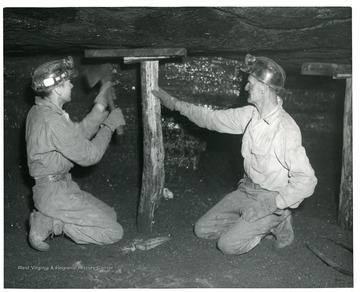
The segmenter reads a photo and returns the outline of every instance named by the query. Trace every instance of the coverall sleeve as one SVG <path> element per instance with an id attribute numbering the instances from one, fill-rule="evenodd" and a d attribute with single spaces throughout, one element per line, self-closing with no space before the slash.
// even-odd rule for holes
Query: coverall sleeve
<path id="1" fill-rule="evenodd" d="M 305 148 L 301 144 L 301 134 L 299 129 L 288 129 L 282 138 L 282 146 L 277 156 L 281 158 L 284 167 L 288 169 L 289 173 L 289 177 L 288 184 L 281 190 L 276 198 L 277 205 L 281 210 L 288 207 L 293 208 L 297 208 L 304 199 L 312 195 L 317 184 L 317 178 L 315 177 L 315 173 L 306 154 Z"/>
<path id="2" fill-rule="evenodd" d="M 100 128 L 95 137 L 90 141 L 86 139 L 76 126 L 71 122 L 67 122 L 59 118 L 56 122 L 52 122 L 48 124 L 51 140 L 55 149 L 68 159 L 82 166 L 89 166 L 98 163 L 102 158 L 111 139 L 111 130 L 107 127 Z"/>
<path id="3" fill-rule="evenodd" d="M 104 119 L 108 116 L 108 112 L 106 111 L 103 112 L 99 110 L 96 106 L 94 106 L 91 111 L 81 122 L 77 123 L 77 127 L 78 127 L 80 132 L 84 135 L 85 138 L 90 139 L 94 136 L 99 129 L 100 124 L 102 123 Z"/>
<path id="4" fill-rule="evenodd" d="M 245 130 L 247 125 L 251 119 L 254 108 L 253 106 L 247 106 L 239 108 L 223 110 L 214 110 L 200 106 L 197 106 L 186 102 L 178 101 L 175 106 L 175 109 L 179 111 L 183 115 L 200 127 L 215 131 L 222 133 L 235 134 L 243 134 Z"/>

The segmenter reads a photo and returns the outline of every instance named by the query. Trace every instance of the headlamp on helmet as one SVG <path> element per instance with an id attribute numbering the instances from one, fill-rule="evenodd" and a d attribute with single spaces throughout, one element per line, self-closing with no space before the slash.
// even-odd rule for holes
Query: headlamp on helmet
<path id="1" fill-rule="evenodd" d="M 261 82 L 265 83 L 270 87 L 278 91 L 282 90 L 284 87 L 286 76 L 285 72 L 282 67 L 272 60 L 266 57 L 256 57 L 252 55 L 247 54 L 243 63 L 242 61 L 239 69 L 251 75 Z"/>
<path id="2" fill-rule="evenodd" d="M 32 87 L 35 91 L 40 92 L 50 91 L 51 90 L 62 84 L 66 81 L 77 76 L 78 74 L 77 70 L 74 67 L 73 57 L 69 56 L 67 58 L 60 60 L 53 61 L 47 62 L 43 64 L 36 69 L 32 75 Z"/>

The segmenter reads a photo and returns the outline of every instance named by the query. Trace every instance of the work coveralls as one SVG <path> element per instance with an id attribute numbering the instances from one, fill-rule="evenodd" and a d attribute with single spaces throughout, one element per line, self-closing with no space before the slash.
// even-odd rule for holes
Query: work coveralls
<path id="1" fill-rule="evenodd" d="M 240 182 L 238 189 L 227 195 L 195 223 L 195 232 L 198 237 L 205 238 L 218 238 L 218 247 L 224 254 L 242 254 L 247 252 L 257 245 L 263 238 L 283 222 L 290 214 L 292 208 L 297 208 L 302 201 L 313 194 L 317 181 L 314 173 L 302 144 L 300 130 L 296 123 L 282 107 L 282 100 L 278 98 L 279 105 L 264 118 L 260 118 L 259 113 L 255 107 L 251 105 L 239 108 L 216 111 L 206 108 L 179 101 L 175 104 L 175 109 L 199 126 L 222 133 L 235 134 L 243 134 L 242 147 L 241 152 L 244 159 L 244 177 Z M 263 199 L 274 198 L 278 209 L 270 215 L 251 223 L 241 217 L 242 212 L 251 207 L 259 206 Z"/>
<path id="2" fill-rule="evenodd" d="M 52 175 L 67 174 L 76 163 L 82 166 L 88 166 L 98 163 L 104 154 L 111 139 L 112 132 L 108 127 L 98 128 L 106 116 L 95 107 L 80 123 L 73 123 L 65 111 L 48 101 L 36 97 L 35 104 L 29 111 L 26 122 L 26 132 L 27 154 L 30 175 L 35 179 L 36 183 L 33 189 L 33 198 L 36 209 L 44 215 L 59 221 L 63 224 L 63 232 L 78 244 L 94 243 L 99 244 L 108 244 L 113 243 L 121 239 L 123 234 L 123 228 L 117 221 L 116 211 L 90 194 L 81 190 L 76 182 L 69 176 L 58 181 L 49 181 L 48 177 Z"/>

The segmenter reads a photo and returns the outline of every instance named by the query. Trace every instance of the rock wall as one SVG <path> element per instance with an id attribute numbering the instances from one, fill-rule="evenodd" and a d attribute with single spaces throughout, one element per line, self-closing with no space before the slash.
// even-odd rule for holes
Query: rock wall
<path id="1" fill-rule="evenodd" d="M 297 69 L 305 62 L 315 62 L 319 60 L 325 63 L 352 64 L 352 6 L 336 7 L 243 7 L 239 6 L 229 7 L 218 7 L 111 7 L 9 8 L 4 8 L 4 52 L 35 53 L 76 51 L 80 53 L 87 49 L 182 47 L 187 49 L 188 55 L 193 54 L 200 56 L 228 56 L 243 59 L 248 52 L 263 54 L 282 63 L 285 68 Z"/>
<path id="2" fill-rule="evenodd" d="M 336 155 L 341 155 L 343 102 L 345 89 L 345 81 L 313 76 L 290 75 L 287 82 L 287 90 L 284 96 L 284 107 L 294 118 L 302 130 L 304 145 L 310 153 L 321 153 L 322 147 L 331 147 Z M 237 65 L 239 61 L 223 58 L 211 58 L 194 57 L 183 60 L 177 60 L 173 63 L 160 63 L 159 85 L 179 99 L 217 109 L 240 106 L 246 104 L 244 92 L 245 79 L 240 73 Z M 24 130 L 26 115 L 34 101 L 34 92 L 30 89 L 31 72 L 39 65 L 48 60 L 59 59 L 66 56 L 9 55 L 4 57 L 4 147 L 5 177 L 21 175 L 23 179 L 28 179 L 24 135 Z M 236 171 L 241 171 L 241 136 L 218 134 L 199 128 L 177 113 L 162 109 L 164 141 L 166 155 L 165 162 L 167 167 L 175 166 L 196 169 L 203 154 L 207 151 L 217 151 L 228 163 L 235 164 Z M 104 157 L 110 171 L 118 171 L 122 167 L 134 167 L 141 168 L 142 138 L 141 115 L 141 101 L 138 64 L 126 65 L 120 63 L 116 65 L 118 73 L 115 77 L 119 83 L 116 87 L 118 99 L 116 103 L 123 109 L 127 122 L 124 135 L 116 138 L 110 146 L 111 148 Z M 96 91 L 88 88 L 83 75 L 74 80 L 72 101 L 64 107 L 75 122 L 81 120 L 92 106 Z M 90 64 L 80 56 L 74 56 L 76 65 L 81 73 Z"/>

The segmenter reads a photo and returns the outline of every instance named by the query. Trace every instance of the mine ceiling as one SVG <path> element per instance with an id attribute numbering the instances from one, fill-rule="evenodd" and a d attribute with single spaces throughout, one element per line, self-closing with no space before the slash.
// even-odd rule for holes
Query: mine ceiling
<path id="1" fill-rule="evenodd" d="M 305 62 L 317 62 L 343 64 L 352 64 L 352 7 L 117 7 L 67 8 L 7 8 L 3 9 L 4 35 L 4 54 L 32 54 L 82 52 L 87 49 L 152 48 L 181 47 L 186 48 L 189 56 L 218 56 L 241 59 L 248 53 L 256 55 L 265 55 L 275 59 L 287 69 L 297 69 Z"/>

